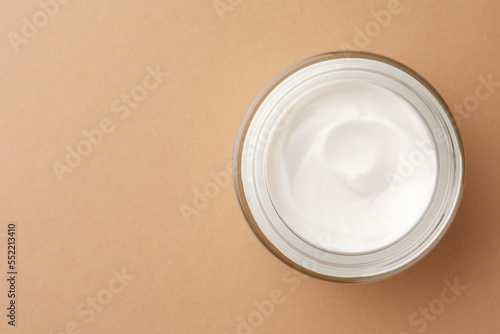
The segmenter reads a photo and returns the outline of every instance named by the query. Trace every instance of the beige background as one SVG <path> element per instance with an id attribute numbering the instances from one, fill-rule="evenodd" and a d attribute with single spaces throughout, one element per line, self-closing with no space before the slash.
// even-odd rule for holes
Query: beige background
<path id="1" fill-rule="evenodd" d="M 0 332 L 15 333 L 416 333 L 424 327 L 409 322 L 420 308 L 439 307 L 445 280 L 468 287 L 426 324 L 425 333 L 500 333 L 500 276 L 499 165 L 500 87 L 481 88 L 480 77 L 500 83 L 500 1 L 400 1 L 401 10 L 382 28 L 371 13 L 387 9 L 389 1 L 290 1 L 221 0 L 226 6 L 219 16 L 211 1 L 69 1 L 51 9 L 51 16 L 41 13 L 40 1 L 3 1 L 0 17 L 0 200 L 0 278 Z M 339 285 L 298 276 L 264 249 L 247 226 L 237 204 L 232 185 L 220 183 L 207 203 L 194 203 L 196 192 L 209 188 L 212 173 L 223 175 L 231 156 L 238 127 L 249 104 L 263 86 L 280 71 L 303 58 L 340 48 L 344 44 L 389 56 L 417 70 L 435 86 L 459 117 L 467 158 L 467 184 L 460 212 L 445 238 L 424 260 L 400 275 L 381 282 L 358 286 Z M 16 329 L 6 325 L 6 231 L 9 220 L 18 222 L 18 315 Z M 59 181 L 52 165 L 65 162 L 66 145 L 74 149 L 85 138 L 81 131 L 98 128 L 103 119 L 114 127 L 96 148 Z M 111 105 L 134 89 L 137 94 L 150 69 L 158 68 L 169 73 L 123 120 L 124 111 L 114 114 Z M 261 319 L 254 303 L 271 299 L 278 303 Z M 355 36 L 368 27 L 368 42 Z M 96 310 L 88 307 L 88 297 L 97 299 Z M 124 284 L 114 278 L 124 269 Z M 468 103 L 469 113 L 460 110 L 462 103 Z M 474 98 L 478 88 L 483 100 Z M 25 28 L 35 22 L 41 27 Z"/>

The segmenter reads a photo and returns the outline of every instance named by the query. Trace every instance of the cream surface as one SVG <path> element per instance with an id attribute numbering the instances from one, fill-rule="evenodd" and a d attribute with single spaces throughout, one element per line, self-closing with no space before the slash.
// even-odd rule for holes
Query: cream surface
<path id="1" fill-rule="evenodd" d="M 389 90 L 372 84 L 351 82 L 330 86 L 308 96 L 294 106 L 272 135 L 267 158 L 267 178 L 269 195 L 278 213 L 286 224 L 299 236 L 311 243 L 332 251 L 357 253 L 374 250 L 392 243 L 410 231 L 425 211 L 432 198 L 436 179 L 436 158 L 429 131 L 415 109 L 403 98 Z"/>

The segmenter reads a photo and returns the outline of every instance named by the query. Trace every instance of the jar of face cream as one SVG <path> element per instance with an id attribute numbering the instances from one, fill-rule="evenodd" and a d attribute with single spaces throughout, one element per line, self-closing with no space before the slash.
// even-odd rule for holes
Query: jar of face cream
<path id="1" fill-rule="evenodd" d="M 337 282 L 352 283 L 370 282 L 391 276 L 413 265 L 432 249 L 448 229 L 457 211 L 463 190 L 465 173 L 463 147 L 458 129 L 446 103 L 428 82 L 411 69 L 389 58 L 364 52 L 333 52 L 304 60 L 281 73 L 264 88 L 252 104 L 241 126 L 236 143 L 234 158 L 236 192 L 243 212 L 251 228 L 259 239 L 275 256 L 296 269 L 314 277 Z"/>

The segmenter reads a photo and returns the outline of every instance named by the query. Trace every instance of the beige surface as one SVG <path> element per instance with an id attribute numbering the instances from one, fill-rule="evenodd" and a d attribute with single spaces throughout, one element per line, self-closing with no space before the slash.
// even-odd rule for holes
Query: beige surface
<path id="1" fill-rule="evenodd" d="M 0 147 L 1 159 L 0 278 L 6 273 L 6 231 L 9 220 L 18 222 L 18 315 L 16 329 L 6 326 L 7 284 L 3 277 L 0 284 L 0 333 L 38 333 L 419 333 L 498 333 L 500 309 L 499 133 L 500 119 L 500 1 L 400 1 L 400 7 L 387 1 L 255 1 L 223 0 L 218 15 L 211 1 L 70 1 L 52 10 L 52 17 L 41 15 L 39 1 L 3 1 L 0 17 Z M 416 266 L 389 280 L 361 286 L 345 286 L 300 277 L 266 251 L 252 234 L 238 208 L 232 186 L 224 179 L 240 120 L 257 92 L 277 73 L 298 60 L 348 45 L 398 59 L 428 78 L 459 116 L 467 157 L 467 184 L 462 206 L 452 228 L 434 251 Z M 78 148 L 92 151 L 58 177 L 53 169 L 55 162 L 65 164 L 66 147 Z M 120 100 L 122 94 L 141 94 L 143 84 L 150 88 L 145 99 L 129 109 Z M 372 13 L 389 8 L 394 11 L 385 26 L 377 25 Z M 96 146 L 86 146 L 82 132 L 98 128 L 102 138 L 94 131 Z M 455 280 L 466 288 L 455 295 L 446 286 Z M 210 188 L 212 172 L 221 176 L 220 186 Z M 206 190 L 214 196 L 205 202 L 195 192 Z M 489 75 L 497 86 L 479 88 Z M 366 28 L 371 36 L 363 39 L 357 31 Z M 157 67 L 168 75 L 150 76 Z M 30 29 L 34 16 L 41 28 Z M 436 315 L 419 315 L 430 307 Z M 469 103 L 470 113 L 456 104 Z M 96 298 L 95 309 L 86 304 Z"/>

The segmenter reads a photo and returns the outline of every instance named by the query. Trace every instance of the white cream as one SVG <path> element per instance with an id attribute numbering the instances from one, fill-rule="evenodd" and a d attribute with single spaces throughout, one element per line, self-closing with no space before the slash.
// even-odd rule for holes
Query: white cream
<path id="1" fill-rule="evenodd" d="M 272 134 L 267 155 L 266 173 L 269 195 L 276 210 L 283 220 L 298 236 L 315 245 L 332 251 L 354 253 L 374 250 L 392 243 L 410 231 L 426 210 L 432 198 L 436 180 L 436 156 L 430 135 L 424 122 L 412 105 L 395 93 L 379 86 L 354 81 L 325 87 L 307 96 L 293 107 Z"/>

